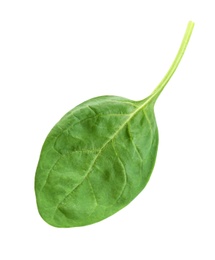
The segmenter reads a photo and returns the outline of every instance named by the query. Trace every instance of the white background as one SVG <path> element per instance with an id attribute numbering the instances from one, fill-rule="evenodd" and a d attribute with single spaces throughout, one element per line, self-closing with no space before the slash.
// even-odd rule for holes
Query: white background
<path id="1" fill-rule="evenodd" d="M 76 1 L 22 1 L 1 0 L 0 5 L 0 150 L 1 155 L 0 172 L 0 233 L 1 239 L 0 259 L 65 259 L 103 259 L 168 260 L 215 259 L 215 115 L 214 91 L 215 87 L 215 30 L 214 1 L 205 0 L 157 1 L 82 0 Z M 55 123 L 68 111 L 81 102 L 92 97 L 106 94 L 117 95 L 136 100 L 146 97 L 160 81 L 168 69 L 176 54 L 189 20 L 195 21 L 195 27 L 187 50 L 178 69 L 158 100 L 155 109 L 160 137 L 160 141 L 157 160 L 152 176 L 146 188 L 131 204 L 113 216 L 99 223 L 80 228 L 59 229 L 50 226 L 43 221 L 37 211 L 34 192 L 34 177 L 41 147 L 46 136 Z"/>

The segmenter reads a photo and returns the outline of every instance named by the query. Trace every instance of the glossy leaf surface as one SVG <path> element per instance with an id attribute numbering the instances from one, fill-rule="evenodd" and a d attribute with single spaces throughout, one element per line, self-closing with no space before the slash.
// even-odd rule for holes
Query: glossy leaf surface
<path id="1" fill-rule="evenodd" d="M 193 23 L 190 21 L 178 54 L 169 71 L 153 93 L 146 99 L 139 101 L 134 101 L 120 97 L 112 96 L 102 96 L 91 99 L 79 105 L 66 114 L 54 127 L 47 137 L 43 146 L 37 168 L 35 180 L 35 189 L 39 213 L 46 222 L 57 227 L 71 227 L 88 225 L 109 217 L 127 205 L 143 190 L 149 179 L 155 163 L 158 144 L 158 131 L 154 114 L 154 105 L 157 98 L 174 72 L 184 52 L 193 28 Z"/>

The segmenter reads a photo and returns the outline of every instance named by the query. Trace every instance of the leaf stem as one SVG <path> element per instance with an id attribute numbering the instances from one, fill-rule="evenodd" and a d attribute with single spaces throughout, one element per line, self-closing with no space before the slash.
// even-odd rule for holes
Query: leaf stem
<path id="1" fill-rule="evenodd" d="M 156 97 L 155 100 L 158 97 L 166 85 L 174 73 L 180 62 L 182 58 L 188 44 L 194 25 L 195 24 L 191 21 L 189 21 L 187 27 L 186 31 L 184 35 L 183 39 L 177 54 L 170 68 L 164 77 L 156 88 L 152 93 L 151 96 Z"/>

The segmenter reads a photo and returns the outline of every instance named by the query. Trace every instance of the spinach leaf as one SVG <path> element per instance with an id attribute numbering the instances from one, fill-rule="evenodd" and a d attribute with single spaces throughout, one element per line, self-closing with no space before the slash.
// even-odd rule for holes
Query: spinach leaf
<path id="1" fill-rule="evenodd" d="M 154 104 L 158 97 L 178 66 L 188 43 L 194 24 L 189 22 L 181 45 L 177 55 L 171 67 L 159 85 L 150 96 L 140 101 L 133 101 L 125 98 L 114 96 L 104 96 L 93 98 L 79 105 L 70 111 L 56 124 L 47 137 L 43 145 L 35 177 L 35 188 L 38 210 L 43 219 L 51 225 L 58 227 L 72 227 L 88 225 L 102 220 L 112 215 L 127 205 L 143 190 L 149 179 L 155 163 L 158 145 L 158 132 L 154 112 Z"/>

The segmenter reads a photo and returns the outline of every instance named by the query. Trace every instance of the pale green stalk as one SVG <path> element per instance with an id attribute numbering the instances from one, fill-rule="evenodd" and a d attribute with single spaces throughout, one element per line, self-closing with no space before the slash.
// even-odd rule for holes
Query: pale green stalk
<path id="1" fill-rule="evenodd" d="M 183 39 L 178 52 L 170 68 L 164 77 L 156 88 L 152 93 L 151 96 L 155 97 L 157 98 L 160 94 L 172 76 L 177 68 L 182 58 L 188 44 L 194 25 L 195 24 L 191 21 L 189 21 L 187 27 L 186 31 L 184 35 Z"/>

